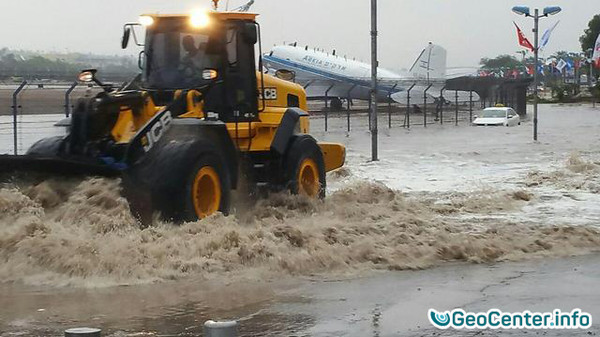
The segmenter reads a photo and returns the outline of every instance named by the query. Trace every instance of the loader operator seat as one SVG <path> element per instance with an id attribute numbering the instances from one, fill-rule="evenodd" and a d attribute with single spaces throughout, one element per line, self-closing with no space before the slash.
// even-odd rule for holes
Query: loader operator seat
<path id="1" fill-rule="evenodd" d="M 193 37 L 191 35 L 187 35 L 183 37 L 182 41 L 182 45 L 187 53 L 186 57 L 190 57 L 190 58 L 196 55 L 197 54 L 199 49 L 195 46 L 195 42 Z"/>
<path id="2" fill-rule="evenodd" d="M 192 67 L 194 64 L 194 57 L 198 54 L 199 48 L 196 47 L 194 39 L 191 35 L 187 35 L 183 37 L 182 42 L 182 46 L 186 54 L 182 57 L 181 62 L 182 65 Z"/>
<path id="3" fill-rule="evenodd" d="M 189 81 L 194 81 L 201 76 L 203 69 L 205 68 L 203 64 L 204 59 L 210 57 L 207 55 L 204 56 L 200 55 L 201 46 L 202 42 L 199 43 L 201 44 L 197 47 L 194 39 L 192 35 L 187 35 L 182 38 L 182 46 L 183 50 L 181 54 L 186 53 L 181 57 L 179 69 L 182 73 L 182 78 L 183 78 Z"/>

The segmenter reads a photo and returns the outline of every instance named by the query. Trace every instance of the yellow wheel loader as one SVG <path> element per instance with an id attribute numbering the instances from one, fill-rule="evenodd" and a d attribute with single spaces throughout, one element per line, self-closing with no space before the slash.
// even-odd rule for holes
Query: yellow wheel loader
<path id="1" fill-rule="evenodd" d="M 260 30 L 255 14 L 234 12 L 199 12 L 189 15 L 143 15 L 139 23 L 125 24 L 121 47 L 127 48 L 132 36 L 137 45 L 143 46 L 139 60 L 141 75 L 119 89 L 100 82 L 95 70 L 85 70 L 79 76 L 80 81 L 97 83 L 105 90 L 94 97 L 81 98 L 76 104 L 67 136 L 43 139 L 32 146 L 24 156 L 0 156 L 0 171 L 9 172 L 28 170 L 67 174 L 87 174 L 122 177 L 124 195 L 128 198 L 133 213 L 147 224 L 154 212 L 159 212 L 164 220 L 189 221 L 205 217 L 218 211 L 225 213 L 229 212 L 231 191 L 246 183 L 252 194 L 285 189 L 315 198 L 324 198 L 327 172 L 343 166 L 345 159 L 345 148 L 339 144 L 317 142 L 309 133 L 309 116 L 306 110 L 306 94 L 301 86 L 263 73 L 260 45 Z M 138 37 L 136 25 L 145 27 L 145 41 Z"/>

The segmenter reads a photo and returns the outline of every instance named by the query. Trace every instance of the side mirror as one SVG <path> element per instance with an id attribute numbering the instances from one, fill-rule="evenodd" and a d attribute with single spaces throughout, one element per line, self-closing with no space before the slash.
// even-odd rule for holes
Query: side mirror
<path id="1" fill-rule="evenodd" d="M 242 34 L 245 42 L 252 45 L 256 44 L 258 40 L 258 35 L 256 25 L 253 23 L 246 23 L 244 26 Z"/>
<path id="2" fill-rule="evenodd" d="M 78 76 L 78 80 L 85 83 L 97 82 L 95 75 L 97 73 L 97 69 L 88 69 L 80 72 Z"/>
<path id="3" fill-rule="evenodd" d="M 479 118 L 479 116 L 477 115 L 473 115 L 474 120 L 475 119 Z"/>
<path id="4" fill-rule="evenodd" d="M 145 63 L 144 65 L 145 57 L 145 52 L 143 51 L 141 51 L 138 56 L 138 67 L 140 70 L 144 70 L 144 69 Z"/>
<path id="5" fill-rule="evenodd" d="M 88 69 L 81 71 L 78 77 L 79 81 L 83 82 L 88 84 L 88 87 L 92 87 L 92 82 L 103 88 L 105 92 L 110 92 L 112 89 L 112 85 L 103 83 L 99 80 L 96 77 L 97 69 Z"/>
<path id="6" fill-rule="evenodd" d="M 124 28 L 121 44 L 122 49 L 126 49 L 129 43 L 130 38 L 131 34 L 131 27 L 128 26 Z"/>

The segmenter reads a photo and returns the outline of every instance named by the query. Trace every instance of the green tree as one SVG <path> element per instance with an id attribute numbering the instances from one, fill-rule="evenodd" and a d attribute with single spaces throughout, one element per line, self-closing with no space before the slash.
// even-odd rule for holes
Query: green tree
<path id="1" fill-rule="evenodd" d="M 599 99 L 600 97 L 600 83 L 597 83 L 596 86 L 592 87 L 591 92 L 593 96 L 597 99 Z"/>
<path id="2" fill-rule="evenodd" d="M 135 58 L 112 56 L 99 56 L 104 60 L 96 61 L 98 57 L 91 54 L 39 54 L 34 52 L 24 51 L 12 51 L 7 48 L 0 48 L 0 78 L 3 79 L 15 76 L 20 77 L 36 79 L 64 79 L 73 80 L 81 69 L 94 68 L 100 68 L 103 76 L 120 81 L 124 78 L 130 78 L 136 75 L 139 71 Z"/>
<path id="3" fill-rule="evenodd" d="M 482 69 L 489 70 L 500 69 L 504 68 L 509 69 L 513 69 L 523 65 L 522 63 L 514 57 L 510 55 L 501 55 L 494 58 L 482 58 L 480 62 Z"/>
<path id="4" fill-rule="evenodd" d="M 569 57 L 570 59 L 570 53 L 566 51 L 558 51 L 556 52 L 549 57 L 552 58 L 553 58 L 557 60 L 557 61 L 563 59 L 566 61 Z"/>
<path id="5" fill-rule="evenodd" d="M 597 38 L 600 34 L 600 14 L 597 14 L 592 18 L 588 24 L 588 28 L 584 30 L 584 34 L 579 39 L 581 44 L 582 50 L 586 53 L 589 49 L 593 49 Z"/>

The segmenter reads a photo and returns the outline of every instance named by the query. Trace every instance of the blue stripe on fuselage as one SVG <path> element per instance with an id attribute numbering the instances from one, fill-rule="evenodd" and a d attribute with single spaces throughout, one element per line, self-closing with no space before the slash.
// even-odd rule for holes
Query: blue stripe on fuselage
<path id="1" fill-rule="evenodd" d="M 289 67 L 299 69 L 325 78 L 368 88 L 370 88 L 370 82 L 358 80 L 354 78 L 336 74 L 324 71 L 300 64 L 287 60 L 282 59 L 276 56 L 264 55 L 263 57 L 266 61 L 278 64 L 285 67 Z M 379 86 L 380 90 L 387 92 L 397 92 L 402 90 L 388 86 Z M 291 70 L 286 68 L 284 69 Z"/>

